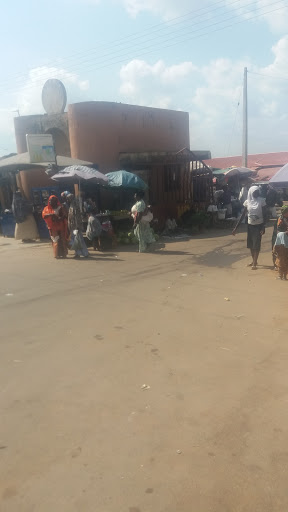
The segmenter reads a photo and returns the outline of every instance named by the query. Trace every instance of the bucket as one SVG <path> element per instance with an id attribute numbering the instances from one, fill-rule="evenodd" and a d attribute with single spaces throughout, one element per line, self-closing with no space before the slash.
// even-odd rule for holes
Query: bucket
<path id="1" fill-rule="evenodd" d="M 218 219 L 221 220 L 225 220 L 227 209 L 219 209 L 218 212 Z"/>

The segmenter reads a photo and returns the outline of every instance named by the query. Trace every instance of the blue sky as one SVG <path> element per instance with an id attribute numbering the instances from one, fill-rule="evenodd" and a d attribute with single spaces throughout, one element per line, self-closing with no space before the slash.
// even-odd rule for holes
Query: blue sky
<path id="1" fill-rule="evenodd" d="M 241 89 L 244 65 L 249 69 L 249 153 L 287 150 L 288 130 L 287 94 L 288 84 L 288 0 L 202 0 L 199 8 L 199 0 L 52 0 L 48 2 L 41 0 L 16 0 L 1 5 L 2 23 L 0 38 L 1 45 L 0 106 L 0 156 L 15 150 L 12 110 L 19 109 L 21 115 L 42 113 L 41 90 L 46 78 L 60 78 L 66 86 L 69 103 L 88 100 L 108 100 L 190 111 L 191 149 L 211 149 L 213 157 L 241 153 Z"/>

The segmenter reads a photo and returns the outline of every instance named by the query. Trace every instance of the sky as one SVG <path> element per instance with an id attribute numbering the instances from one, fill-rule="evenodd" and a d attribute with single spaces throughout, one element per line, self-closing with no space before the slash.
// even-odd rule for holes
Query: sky
<path id="1" fill-rule="evenodd" d="M 13 118 L 18 115 L 43 114 L 40 91 L 48 78 L 60 78 L 67 89 L 68 103 L 83 101 L 111 101 L 188 111 L 190 115 L 191 149 L 210 150 L 213 157 L 242 154 L 242 91 L 244 66 L 248 68 L 249 153 L 288 151 L 288 0 L 200 0 L 147 0 L 44 0 L 12 0 L 1 5 L 0 106 L 0 156 L 16 151 Z"/>

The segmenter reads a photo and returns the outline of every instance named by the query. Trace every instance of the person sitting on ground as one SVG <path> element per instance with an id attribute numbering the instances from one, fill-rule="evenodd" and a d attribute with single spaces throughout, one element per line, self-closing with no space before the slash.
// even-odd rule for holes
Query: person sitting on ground
<path id="1" fill-rule="evenodd" d="M 244 210 L 235 227 L 232 233 L 235 237 L 238 227 L 247 213 L 248 215 L 247 246 L 251 250 L 252 261 L 249 265 L 253 270 L 257 270 L 258 259 L 261 247 L 262 236 L 265 232 L 266 210 L 266 203 L 264 198 L 260 197 L 260 191 L 258 186 L 252 186 L 249 190 L 247 199 L 244 203 Z"/>
<path id="2" fill-rule="evenodd" d="M 279 279 L 283 280 L 287 280 L 288 266 L 288 236 L 287 232 L 278 232 L 273 250 L 273 253 L 275 257 L 275 261 L 279 272 Z"/>
<path id="3" fill-rule="evenodd" d="M 91 241 L 93 245 L 93 249 L 96 251 L 97 248 L 100 249 L 100 236 L 102 231 L 102 227 L 100 222 L 96 216 L 96 210 L 91 208 L 92 207 L 88 205 L 87 209 L 88 217 L 88 223 L 86 233 L 87 238 Z"/>

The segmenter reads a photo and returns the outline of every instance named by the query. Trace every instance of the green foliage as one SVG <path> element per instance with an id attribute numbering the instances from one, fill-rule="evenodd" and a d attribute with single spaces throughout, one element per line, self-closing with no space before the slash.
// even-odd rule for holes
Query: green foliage
<path id="1" fill-rule="evenodd" d="M 204 212 L 200 212 L 196 213 L 191 213 L 191 215 L 185 219 L 185 227 L 194 229 L 198 227 L 200 229 L 205 227 L 209 227 L 210 223 L 210 217 Z"/>

